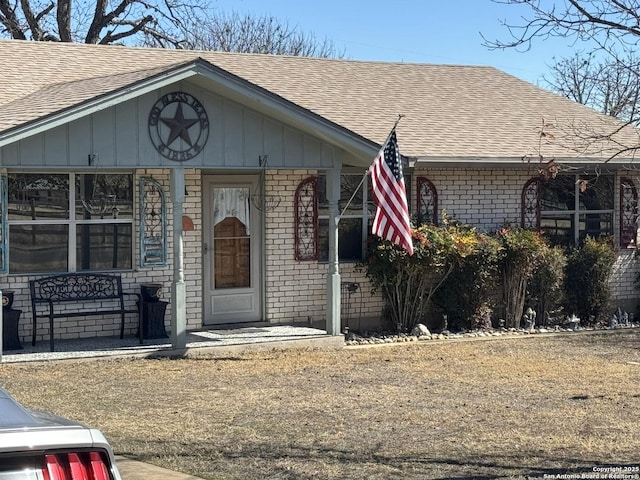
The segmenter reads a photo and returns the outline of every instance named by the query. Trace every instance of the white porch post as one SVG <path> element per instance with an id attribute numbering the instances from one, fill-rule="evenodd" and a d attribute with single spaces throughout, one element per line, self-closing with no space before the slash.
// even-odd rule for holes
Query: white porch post
<path id="1" fill-rule="evenodd" d="M 171 292 L 171 341 L 173 349 L 182 349 L 186 348 L 186 288 L 184 280 L 183 243 L 182 218 L 183 214 L 183 204 L 185 197 L 185 173 L 183 168 L 171 169 L 171 195 L 173 210 L 173 280 Z"/>
<path id="2" fill-rule="evenodd" d="M 2 309 L 0 305 L 0 362 L 2 362 L 2 354 L 4 346 L 3 345 L 3 341 L 1 332 L 3 332 L 3 307 Z M 0 298 L 2 298 L 2 293 L 0 290 Z"/>
<path id="3" fill-rule="evenodd" d="M 326 179 L 327 199 L 329 203 L 329 247 L 327 285 L 326 298 L 327 296 L 326 315 L 326 330 L 329 335 L 341 335 L 341 318 L 340 307 L 341 301 L 339 264 L 338 249 L 338 235 L 340 184 L 340 168 L 335 168 L 327 171 Z"/>

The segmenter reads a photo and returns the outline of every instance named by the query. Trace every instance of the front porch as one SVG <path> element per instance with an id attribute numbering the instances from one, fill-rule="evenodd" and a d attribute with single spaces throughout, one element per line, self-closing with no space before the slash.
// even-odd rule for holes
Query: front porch
<path id="1" fill-rule="evenodd" d="M 115 337 L 96 337 L 56 341 L 56 352 L 49 351 L 49 341 L 39 341 L 34 348 L 28 342 L 23 342 L 23 350 L 6 350 L 2 356 L 2 363 L 34 362 L 104 358 L 146 358 L 198 356 L 217 357 L 228 357 L 251 351 L 288 349 L 293 348 L 341 348 L 345 345 L 343 336 L 333 336 L 321 329 L 302 326 L 284 325 L 258 325 L 236 328 L 226 328 L 189 331 L 186 335 L 186 349 L 173 349 L 170 339 L 146 339 L 142 346 L 136 337 L 126 337 L 122 339 Z"/>

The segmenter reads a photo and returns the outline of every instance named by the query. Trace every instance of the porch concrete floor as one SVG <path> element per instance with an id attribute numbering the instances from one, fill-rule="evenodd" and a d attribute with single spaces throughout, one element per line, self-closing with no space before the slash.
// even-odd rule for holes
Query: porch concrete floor
<path id="1" fill-rule="evenodd" d="M 145 339 L 143 345 L 139 345 L 139 340 L 131 335 L 122 339 L 115 337 L 99 337 L 68 340 L 55 340 L 55 352 L 50 352 L 48 340 L 37 342 L 34 348 L 29 342 L 22 342 L 23 349 L 6 351 L 2 355 L 2 363 L 29 362 L 107 357 L 171 357 L 203 355 L 221 357 L 240 354 L 247 351 L 298 348 L 342 348 L 344 344 L 344 336 L 330 336 L 324 330 L 308 327 L 285 325 L 268 325 L 236 328 L 214 329 L 187 332 L 187 349 L 173 350 L 170 339 Z"/>

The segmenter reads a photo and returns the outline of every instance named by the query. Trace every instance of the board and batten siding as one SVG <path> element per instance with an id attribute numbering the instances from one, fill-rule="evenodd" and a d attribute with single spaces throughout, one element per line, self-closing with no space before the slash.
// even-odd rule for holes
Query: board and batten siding
<path id="1" fill-rule="evenodd" d="M 254 169 L 260 167 L 259 156 L 267 155 L 270 168 L 332 168 L 344 160 L 345 152 L 309 134 L 264 115 L 233 101 L 184 81 L 94 113 L 85 118 L 73 121 L 0 148 L 0 165 L 10 168 L 147 168 L 174 167 L 197 168 Z M 210 125 L 208 139 L 202 151 L 192 159 L 182 162 L 173 161 L 163 157 L 156 150 L 150 139 L 148 127 L 149 114 L 155 102 L 164 95 L 176 91 L 183 91 L 192 95 L 205 107 Z M 89 166 L 88 155 L 95 155 L 95 162 Z"/>

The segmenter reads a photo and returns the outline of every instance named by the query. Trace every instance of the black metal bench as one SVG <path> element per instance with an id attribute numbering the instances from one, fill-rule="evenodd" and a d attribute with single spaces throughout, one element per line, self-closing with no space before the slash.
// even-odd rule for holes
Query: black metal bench
<path id="1" fill-rule="evenodd" d="M 33 320 L 32 346 L 35 346 L 36 340 L 37 322 L 39 318 L 49 318 L 50 351 L 54 351 L 54 319 L 63 318 L 117 314 L 121 316 L 120 339 L 124 337 L 125 314 L 134 313 L 138 314 L 138 324 L 141 325 L 141 302 L 134 308 L 125 308 L 124 295 L 140 296 L 134 293 L 124 293 L 122 288 L 121 277 L 116 275 L 89 273 L 68 273 L 36 279 L 29 282 Z M 79 309 L 68 311 L 64 309 L 57 311 L 54 307 L 77 302 Z M 43 304 L 48 306 L 45 312 L 42 307 Z M 89 304 L 91 309 L 83 308 Z"/>

